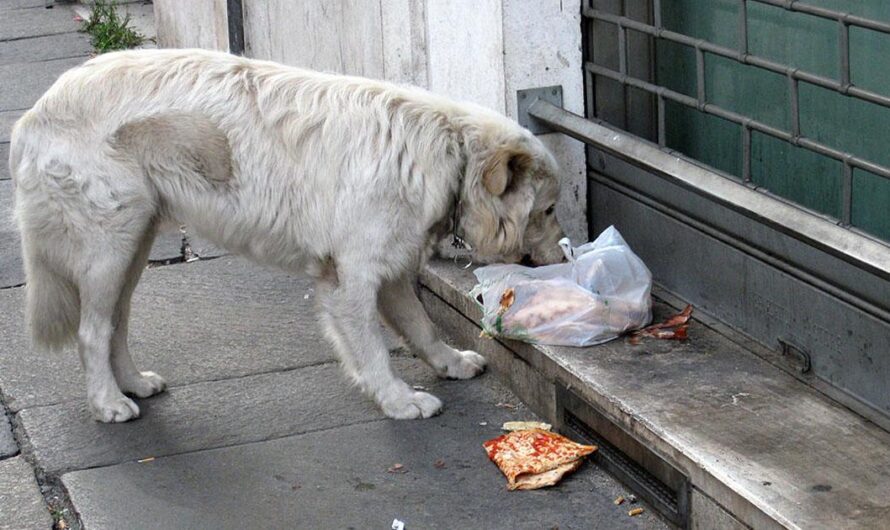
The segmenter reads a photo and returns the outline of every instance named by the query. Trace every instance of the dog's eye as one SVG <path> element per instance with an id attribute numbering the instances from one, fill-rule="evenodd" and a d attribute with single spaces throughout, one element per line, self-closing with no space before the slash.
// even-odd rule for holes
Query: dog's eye
<path id="1" fill-rule="evenodd" d="M 544 215 L 552 215 L 554 212 L 555 207 L 556 206 L 552 205 L 546 209 L 544 213 L 546 214 Z"/>

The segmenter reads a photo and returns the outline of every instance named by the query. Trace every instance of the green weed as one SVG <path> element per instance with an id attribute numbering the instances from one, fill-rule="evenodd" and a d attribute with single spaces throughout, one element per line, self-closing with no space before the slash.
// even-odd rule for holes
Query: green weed
<path id="1" fill-rule="evenodd" d="M 129 49 L 139 46 L 146 40 L 144 36 L 130 27 L 130 14 L 126 14 L 122 19 L 117 10 L 117 1 L 96 0 L 88 19 L 84 21 L 81 31 L 87 33 L 91 36 L 91 44 L 99 54 L 117 50 Z"/>

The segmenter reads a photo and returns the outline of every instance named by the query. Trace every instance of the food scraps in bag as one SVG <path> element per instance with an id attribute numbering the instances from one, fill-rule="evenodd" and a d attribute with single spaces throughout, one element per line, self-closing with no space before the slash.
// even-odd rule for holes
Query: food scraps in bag
<path id="1" fill-rule="evenodd" d="M 583 461 L 584 456 L 596 451 L 597 447 L 578 444 L 558 434 L 543 429 L 530 429 L 512 432 L 484 442 L 483 446 L 489 457 L 499 468 L 506 477 L 508 490 L 525 490 L 536 489 L 556 484 L 563 476 L 579 467 Z"/>
<path id="2" fill-rule="evenodd" d="M 638 331 L 632 332 L 629 336 L 629 344 L 638 345 L 643 337 L 650 337 L 665 340 L 686 340 L 688 337 L 688 322 L 691 317 L 693 310 L 693 305 L 687 305 L 681 313 L 673 315 L 663 322 L 651 325 Z"/>
<path id="3" fill-rule="evenodd" d="M 592 242 L 574 248 L 567 238 L 559 242 L 569 262 L 541 267 L 526 267 L 519 265 L 491 265 L 474 270 L 478 282 L 470 293 L 482 310 L 482 336 L 512 339 L 541 344 L 583 347 L 602 343 L 616 338 L 628 331 L 646 326 L 651 320 L 651 274 L 639 257 L 635 255 L 616 229 L 611 226 Z"/>

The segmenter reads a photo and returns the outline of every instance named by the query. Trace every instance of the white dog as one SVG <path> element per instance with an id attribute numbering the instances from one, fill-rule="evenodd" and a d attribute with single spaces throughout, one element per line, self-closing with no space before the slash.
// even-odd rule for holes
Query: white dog
<path id="1" fill-rule="evenodd" d="M 459 232 L 474 249 L 477 259 L 517 260 L 526 255 L 535 263 L 558 262 L 561 232 L 552 210 L 559 191 L 554 159 L 534 136 L 505 117 L 480 107 L 452 102 L 424 91 L 360 78 L 329 75 L 213 52 L 194 50 L 158 50 L 114 53 L 100 56 L 64 74 L 16 125 L 12 134 L 10 164 L 16 188 L 16 215 L 22 237 L 27 283 L 27 315 L 35 344 L 56 349 L 76 338 L 86 377 L 88 404 L 96 420 L 119 423 L 139 416 L 139 408 L 126 394 L 144 398 L 164 390 L 165 380 L 151 372 L 139 372 L 128 353 L 127 332 L 130 301 L 158 227 L 172 221 L 186 224 L 197 233 L 234 253 L 293 272 L 305 272 L 317 279 L 320 319 L 348 374 L 392 418 L 430 417 L 440 411 L 441 401 L 431 394 L 415 391 L 392 372 L 377 318 L 381 315 L 441 377 L 470 378 L 484 370 L 485 359 L 473 351 L 457 351 L 439 340 L 414 291 L 417 272 L 442 237 Z"/>

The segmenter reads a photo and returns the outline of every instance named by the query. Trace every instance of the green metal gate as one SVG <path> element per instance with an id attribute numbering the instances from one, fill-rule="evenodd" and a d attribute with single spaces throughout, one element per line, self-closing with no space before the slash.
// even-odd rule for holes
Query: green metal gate
<path id="1" fill-rule="evenodd" d="M 890 3 L 883 0 L 584 0 L 586 117 L 576 116 L 541 100 L 529 105 L 529 117 L 588 143 L 590 233 L 614 223 L 652 270 L 658 284 L 760 343 L 755 349 L 763 357 L 890 429 L 890 256 L 890 147 L 890 36 Z"/>
<path id="2" fill-rule="evenodd" d="M 745 182 L 849 226 L 890 241 L 890 47 L 890 3 L 883 0 L 798 2 L 781 0 L 672 0 L 653 2 L 651 14 L 637 10 L 637 16 L 627 16 L 629 2 L 618 10 L 589 8 L 587 14 L 599 24 L 611 24 L 626 55 L 600 55 L 588 66 L 591 73 L 613 82 L 599 82 L 597 98 L 615 99 L 617 90 L 633 107 L 633 98 L 651 100 L 660 127 L 643 135 Z M 609 118 L 607 107 L 597 106 L 597 116 L 622 127 L 628 124 Z M 655 60 L 640 54 L 640 46 L 650 46 Z"/>

